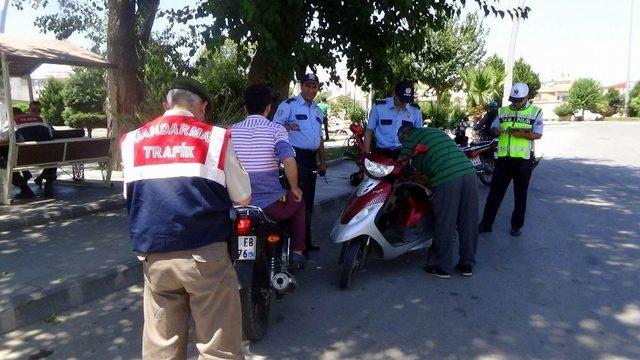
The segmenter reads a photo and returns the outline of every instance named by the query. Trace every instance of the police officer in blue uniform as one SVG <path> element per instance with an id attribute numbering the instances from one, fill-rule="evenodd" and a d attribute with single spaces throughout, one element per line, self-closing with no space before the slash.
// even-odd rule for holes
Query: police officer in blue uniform
<path id="1" fill-rule="evenodd" d="M 370 113 L 364 140 L 365 151 L 369 152 L 373 151 L 379 154 L 391 157 L 397 159 L 402 146 L 397 135 L 399 128 L 405 123 L 413 124 L 417 128 L 423 127 L 423 119 L 421 110 L 419 106 L 413 103 L 414 99 L 414 84 L 410 81 L 402 81 L 396 84 L 393 97 L 389 97 L 375 102 L 372 107 Z M 371 145 L 372 134 L 375 134 L 375 150 Z"/>
<path id="2" fill-rule="evenodd" d="M 301 93 L 295 97 L 284 101 L 279 105 L 275 115 L 273 121 L 282 125 L 288 130 L 290 142 L 294 149 L 298 170 L 298 182 L 306 205 L 307 225 L 306 247 L 307 251 L 318 250 L 319 246 L 311 242 L 311 235 L 310 222 L 314 201 L 317 175 L 324 176 L 326 172 L 324 143 L 322 137 L 323 113 L 314 100 L 319 90 L 319 82 L 316 74 L 305 74 L 301 81 Z"/>

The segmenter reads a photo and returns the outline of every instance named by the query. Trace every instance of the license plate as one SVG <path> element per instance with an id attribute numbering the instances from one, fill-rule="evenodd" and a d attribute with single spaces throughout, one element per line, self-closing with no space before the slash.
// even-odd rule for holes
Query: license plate
<path id="1" fill-rule="evenodd" d="M 480 158 L 479 157 L 475 157 L 470 159 L 472 164 L 474 167 L 481 166 L 482 163 Z"/>
<path id="2" fill-rule="evenodd" d="M 238 260 L 255 260 L 256 256 L 256 248 L 257 236 L 238 236 L 238 257 L 237 255 Z"/>

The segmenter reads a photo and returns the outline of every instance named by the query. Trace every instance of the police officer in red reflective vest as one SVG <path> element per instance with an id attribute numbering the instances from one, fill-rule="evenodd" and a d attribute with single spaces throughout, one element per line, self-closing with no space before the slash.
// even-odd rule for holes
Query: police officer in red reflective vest
<path id="1" fill-rule="evenodd" d="M 230 232 L 229 210 L 234 204 L 249 205 L 251 194 L 249 178 L 237 158 L 227 131 L 203 122 L 205 110 L 211 99 L 203 86 L 191 78 L 179 78 L 172 86 L 166 98 L 167 111 L 160 117 L 125 135 L 121 142 L 125 189 L 133 249 L 143 263 L 144 281 L 144 319 L 142 353 L 144 359 L 186 359 L 189 317 L 194 319 L 196 346 L 202 359 L 241 359 L 242 321 L 237 278 L 228 255 L 227 242 Z"/>

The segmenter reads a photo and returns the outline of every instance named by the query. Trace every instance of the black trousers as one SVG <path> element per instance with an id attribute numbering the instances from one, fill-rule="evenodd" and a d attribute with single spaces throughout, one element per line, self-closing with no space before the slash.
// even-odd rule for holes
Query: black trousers
<path id="1" fill-rule="evenodd" d="M 305 242 L 307 249 L 309 249 L 312 243 L 311 233 L 311 219 L 315 198 L 315 193 L 318 167 L 317 160 L 317 151 L 313 150 L 308 150 L 294 147 L 296 154 L 296 159 L 298 170 L 298 185 L 302 192 L 305 203 L 306 223 L 307 228 Z"/>
<path id="2" fill-rule="evenodd" d="M 483 227 L 491 227 L 495 220 L 495 218 L 510 182 L 513 180 L 514 186 L 514 209 L 511 218 L 511 228 L 518 229 L 524 225 L 524 220 L 526 211 L 528 187 L 533 167 L 533 161 L 519 158 L 512 158 L 506 157 L 497 159 L 495 168 L 481 223 Z"/>

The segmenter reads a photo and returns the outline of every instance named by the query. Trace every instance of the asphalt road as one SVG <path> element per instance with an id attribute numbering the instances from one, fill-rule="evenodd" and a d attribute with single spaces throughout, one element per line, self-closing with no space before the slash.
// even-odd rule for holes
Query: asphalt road
<path id="1" fill-rule="evenodd" d="M 327 235 L 340 210 L 316 215 L 316 239 L 322 239 L 322 250 L 315 254 L 310 267 L 299 277 L 300 287 L 295 293 L 273 304 L 269 335 L 259 343 L 248 345 L 249 358 L 298 359 L 639 359 L 640 355 L 640 154 L 637 144 L 640 128 L 639 123 L 581 123 L 577 124 L 548 124 L 536 152 L 545 156 L 532 177 L 526 226 L 520 239 L 508 235 L 513 195 L 507 194 L 492 234 L 481 237 L 474 276 L 469 279 L 458 276 L 445 280 L 428 277 L 421 269 L 425 261 L 425 252 L 412 253 L 392 261 L 370 261 L 363 272 L 356 274 L 352 290 L 338 290 L 336 260 L 338 248 L 328 243 Z M 141 312 L 140 287 L 132 287 L 57 318 L 62 323 L 37 325 L 0 337 L 0 358 L 24 358 L 137 358 L 140 352 Z M 481 186 L 482 206 L 488 189 Z"/>

